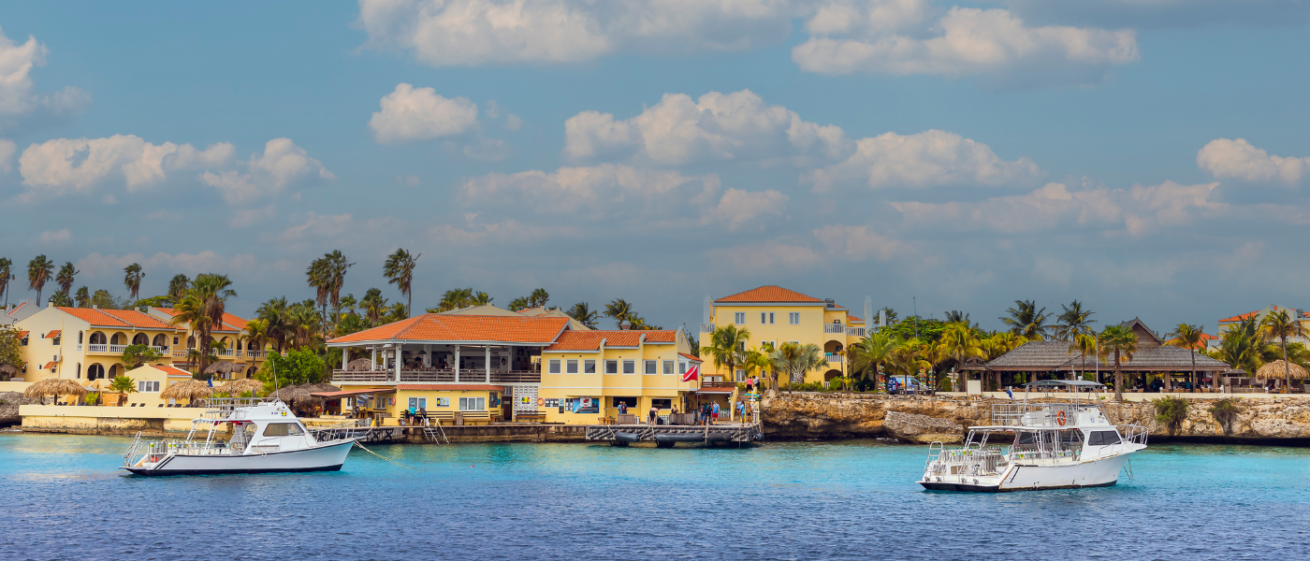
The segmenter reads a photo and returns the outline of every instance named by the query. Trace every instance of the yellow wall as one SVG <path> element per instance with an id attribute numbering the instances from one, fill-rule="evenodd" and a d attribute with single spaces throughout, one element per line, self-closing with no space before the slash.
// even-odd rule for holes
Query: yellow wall
<path id="1" fill-rule="evenodd" d="M 29 331 L 28 345 L 21 348 L 22 358 L 28 365 L 23 379 L 32 382 L 47 378 L 64 378 L 85 381 L 87 369 L 93 364 L 104 366 L 106 378 L 110 377 L 113 366 L 118 366 L 117 372 L 120 376 L 127 370 L 121 360 L 121 353 L 90 352 L 90 336 L 97 332 L 105 334 L 106 341 L 112 341 L 115 335 L 119 335 L 123 345 L 130 345 L 136 334 L 144 334 L 152 344 L 157 335 L 163 335 L 171 348 L 174 330 L 136 330 L 128 328 L 112 328 L 92 327 L 89 323 L 55 308 L 47 307 L 14 325 L 21 331 Z M 55 345 L 54 340 L 41 337 L 54 330 L 61 330 L 60 345 Z M 52 361 L 56 354 L 61 358 L 53 373 L 41 367 Z M 166 364 L 172 359 L 166 356 L 157 363 Z M 81 351 L 78 344 L 79 331 L 82 335 Z"/>
<path id="2" fill-rule="evenodd" d="M 570 351 L 564 352 L 544 351 L 542 355 L 542 380 L 538 396 L 544 399 L 559 399 L 563 404 L 568 398 L 591 397 L 600 399 L 600 412 L 596 414 L 574 414 L 567 406 L 564 413 L 560 413 L 558 408 L 545 408 L 546 422 L 560 422 L 568 424 L 597 424 L 601 417 L 614 416 L 619 412 L 613 405 L 613 397 L 637 397 L 637 406 L 629 408 L 629 413 L 645 419 L 654 399 L 670 399 L 672 405 L 684 411 L 683 394 L 696 390 L 697 382 L 682 382 L 681 372 L 678 367 L 679 361 L 691 362 L 679 356 L 678 352 L 689 353 L 691 347 L 680 333 L 673 344 L 645 344 L 637 348 L 603 348 L 597 351 Z M 605 374 L 605 361 L 618 360 L 618 374 Z M 584 374 L 585 360 L 597 360 L 597 374 Z M 656 374 L 648 375 L 643 372 L 645 360 L 655 360 Z M 567 360 L 578 360 L 578 374 L 567 374 Z M 634 361 L 634 374 L 623 374 L 623 363 L 626 359 Z M 663 363 L 666 359 L 674 361 L 673 374 L 663 374 Z M 560 374 L 550 374 L 550 360 L 560 360 Z M 669 414 L 670 408 L 663 408 L 660 414 Z"/>
<path id="3" fill-rule="evenodd" d="M 393 418 L 399 417 L 403 411 L 407 409 L 410 398 L 427 398 L 426 410 L 430 413 L 441 411 L 447 411 L 452 412 L 459 411 L 459 398 L 483 398 L 485 406 L 484 411 L 501 411 L 501 405 L 493 406 L 490 397 L 492 390 L 396 390 L 392 393 L 378 394 L 370 411 L 384 411 Z M 438 398 L 444 398 L 449 400 L 449 404 L 445 406 L 438 405 Z M 380 408 L 376 402 L 381 399 L 388 399 L 387 403 Z M 504 397 L 503 392 L 496 392 L 503 404 Z M 389 401 L 394 398 L 394 405 Z"/>
<path id="4" fill-rule="evenodd" d="M 864 327 L 862 321 L 851 326 L 848 310 L 841 308 L 828 308 L 823 305 L 767 304 L 718 305 L 712 308 L 711 320 L 718 328 L 731 325 L 748 330 L 750 334 L 747 349 L 760 351 L 764 342 L 772 342 L 776 348 L 786 342 L 796 342 L 802 345 L 813 344 L 826 352 L 842 350 L 861 339 L 858 335 L 847 335 L 848 327 Z M 844 358 L 839 355 L 833 355 L 827 368 L 806 372 L 805 382 L 822 382 L 829 371 L 845 372 Z M 734 381 L 734 376 L 724 367 L 716 367 L 707 353 L 703 372 L 711 376 L 722 376 L 724 381 Z M 841 333 L 825 333 L 825 326 L 831 326 L 835 320 L 842 324 Z M 700 333 L 701 346 L 709 346 L 711 338 L 711 333 Z M 794 325 L 789 322 L 791 313 L 799 313 L 799 323 Z M 735 323 L 737 313 L 745 313 L 745 323 Z M 780 383 L 787 383 L 787 375 L 779 374 Z M 773 323 L 767 323 L 769 313 L 773 313 Z M 759 375 L 764 379 L 763 373 L 752 372 L 748 375 Z M 762 323 L 761 313 L 766 314 Z"/>

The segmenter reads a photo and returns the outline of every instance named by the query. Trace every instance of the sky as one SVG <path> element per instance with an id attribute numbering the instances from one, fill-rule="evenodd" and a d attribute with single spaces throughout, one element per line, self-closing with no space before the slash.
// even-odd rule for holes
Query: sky
<path id="1" fill-rule="evenodd" d="M 420 255 L 414 286 L 414 308 L 434 306 L 446 289 L 468 287 L 490 293 L 499 306 L 542 286 L 560 307 L 625 298 L 647 321 L 669 328 L 699 324 L 702 301 L 773 283 L 861 310 L 866 296 L 905 315 L 961 310 L 989 330 L 1016 300 L 1033 300 L 1050 312 L 1079 299 L 1102 325 L 1138 317 L 1161 333 L 1182 322 L 1214 328 L 1218 319 L 1275 304 L 1305 308 L 1310 174 L 1310 2 L 1297 0 L 1023 0 L 976 2 L 913 0 L 362 0 L 352 2 L 104 3 L 8 3 L 0 12 L 0 255 L 16 262 L 11 301 L 29 297 L 25 265 L 38 254 L 79 268 L 77 285 L 124 295 L 123 267 L 135 262 L 145 267 L 142 296 L 162 293 L 173 274 L 227 273 L 237 292 L 228 309 L 247 316 L 269 297 L 313 298 L 304 273 L 311 260 L 339 248 L 353 261 L 343 292 L 361 296 L 371 286 L 401 298 L 382 275 L 382 262 L 399 247 Z"/>

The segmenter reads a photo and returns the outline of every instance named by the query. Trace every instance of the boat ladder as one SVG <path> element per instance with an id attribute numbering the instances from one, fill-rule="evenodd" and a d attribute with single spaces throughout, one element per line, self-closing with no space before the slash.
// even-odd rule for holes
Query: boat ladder
<path id="1" fill-rule="evenodd" d="M 425 439 L 429 441 L 440 444 L 442 443 L 449 444 L 448 438 L 445 434 L 439 422 L 434 427 L 430 426 L 424 428 Z"/>
<path id="2" fill-rule="evenodd" d="M 124 465 L 129 465 L 132 461 L 139 453 L 143 445 L 141 441 L 142 432 L 138 431 L 136 434 L 132 444 L 124 455 Z"/>

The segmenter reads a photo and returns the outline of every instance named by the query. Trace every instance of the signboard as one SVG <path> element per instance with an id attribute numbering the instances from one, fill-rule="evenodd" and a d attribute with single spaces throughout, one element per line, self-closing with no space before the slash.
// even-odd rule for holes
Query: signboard
<path id="1" fill-rule="evenodd" d="M 433 398 L 436 407 L 450 407 L 450 397 L 436 397 Z"/>
<path id="2" fill-rule="evenodd" d="M 574 413 L 579 414 L 599 414 L 600 410 L 600 399 L 591 397 L 580 397 L 578 398 L 569 398 L 569 410 Z"/>
<path id="3" fill-rule="evenodd" d="M 560 407 L 560 400 L 555 398 L 547 398 L 542 401 L 545 408 L 555 408 Z"/>

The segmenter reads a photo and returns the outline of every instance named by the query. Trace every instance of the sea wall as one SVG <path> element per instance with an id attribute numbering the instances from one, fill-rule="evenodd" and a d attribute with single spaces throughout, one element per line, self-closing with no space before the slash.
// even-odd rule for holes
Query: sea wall
<path id="1" fill-rule="evenodd" d="M 948 443 L 961 441 L 968 426 L 989 424 L 991 404 L 1014 403 L 1007 399 L 982 399 L 823 394 L 784 395 L 762 401 L 764 431 L 767 440 L 824 440 L 885 437 L 913 443 L 940 441 Z M 1219 399 L 1189 399 L 1188 415 L 1174 435 L 1169 435 L 1167 426 L 1156 421 L 1154 403 L 1104 401 L 1108 416 L 1117 424 L 1137 423 L 1148 428 L 1153 441 L 1221 442 L 1302 446 L 1310 444 L 1310 400 L 1298 397 L 1261 396 L 1257 397 L 1236 397 L 1237 410 L 1225 428 L 1209 410 Z"/>

